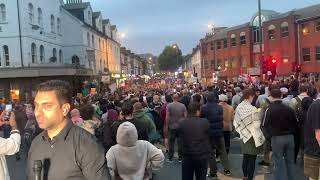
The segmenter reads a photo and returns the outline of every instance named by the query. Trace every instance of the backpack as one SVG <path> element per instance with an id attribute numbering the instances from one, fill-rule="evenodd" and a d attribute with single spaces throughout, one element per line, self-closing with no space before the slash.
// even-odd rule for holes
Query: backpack
<path id="1" fill-rule="evenodd" d="M 298 121 L 301 121 L 303 116 L 302 104 L 302 100 L 298 97 L 293 98 L 297 101 L 297 106 L 296 104 L 294 111 L 295 109 L 296 116 Z"/>
<path id="2" fill-rule="evenodd" d="M 123 122 L 121 121 L 108 121 L 104 123 L 103 123 L 97 128 L 95 130 L 95 137 L 96 137 L 98 142 L 102 144 L 106 151 L 107 152 L 112 146 L 116 144 L 116 137 L 117 129 L 120 125 Z"/>

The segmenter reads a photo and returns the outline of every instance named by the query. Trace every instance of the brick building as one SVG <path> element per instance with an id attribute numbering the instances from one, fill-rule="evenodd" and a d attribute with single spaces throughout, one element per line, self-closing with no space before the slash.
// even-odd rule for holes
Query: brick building
<path id="1" fill-rule="evenodd" d="M 277 76 L 282 77 L 289 76 L 293 74 L 297 65 L 301 65 L 301 72 L 308 75 L 311 73 L 319 77 L 320 71 L 320 4 L 300 9 L 296 9 L 285 13 L 280 13 L 269 10 L 262 10 L 262 41 L 259 36 L 260 31 L 259 24 L 259 16 L 257 12 L 250 21 L 244 24 L 228 28 L 215 28 L 213 32 L 207 34 L 205 38 L 200 40 L 201 52 L 203 64 L 202 75 L 208 83 L 212 78 L 214 73 L 218 73 L 219 79 L 235 79 L 241 74 L 262 75 L 261 64 L 264 61 L 269 61 L 273 58 L 277 59 L 276 68 Z M 260 55 L 260 43 L 262 42 L 262 58 Z"/>

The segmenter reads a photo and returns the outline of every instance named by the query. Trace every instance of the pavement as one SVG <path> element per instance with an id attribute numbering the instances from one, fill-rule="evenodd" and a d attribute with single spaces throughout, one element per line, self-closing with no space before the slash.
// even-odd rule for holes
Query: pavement
<path id="1" fill-rule="evenodd" d="M 231 176 L 227 176 L 223 175 L 223 168 L 220 163 L 218 165 L 219 169 L 218 178 L 217 180 L 242 180 L 242 171 L 241 167 L 242 163 L 242 155 L 240 152 L 240 146 L 238 140 L 231 140 L 231 147 L 230 151 L 229 158 L 231 165 Z M 11 178 L 11 180 L 26 180 L 25 170 L 26 166 L 26 152 L 21 152 L 21 161 L 16 161 L 15 156 L 7 156 L 7 161 Z M 154 180 L 182 180 L 181 175 L 181 163 L 178 162 L 176 158 L 174 163 L 169 163 L 165 162 L 163 169 L 159 172 L 155 176 Z M 255 173 L 255 180 L 273 180 L 271 169 L 263 167 L 257 165 Z M 297 168 L 296 174 L 297 180 L 307 180 L 303 175 L 303 166 L 302 162 L 299 162 Z M 263 158 L 258 155 L 257 163 Z M 282 179 L 286 180 L 286 178 Z"/>

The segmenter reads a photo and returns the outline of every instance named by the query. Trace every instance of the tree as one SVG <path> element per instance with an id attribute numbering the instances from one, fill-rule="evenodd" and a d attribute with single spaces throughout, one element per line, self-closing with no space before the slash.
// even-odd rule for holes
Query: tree
<path id="1" fill-rule="evenodd" d="M 182 53 L 178 46 L 176 45 L 172 46 L 166 46 L 163 51 L 160 55 L 158 59 L 159 69 L 163 71 L 173 71 L 177 70 L 182 63 Z"/>

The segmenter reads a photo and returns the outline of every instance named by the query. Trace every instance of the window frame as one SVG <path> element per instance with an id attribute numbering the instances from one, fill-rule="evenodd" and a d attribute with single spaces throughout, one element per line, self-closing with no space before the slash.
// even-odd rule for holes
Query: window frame
<path id="1" fill-rule="evenodd" d="M 52 57 L 58 58 L 57 57 L 57 52 L 56 48 L 53 48 L 52 53 Z"/>
<path id="2" fill-rule="evenodd" d="M 88 47 L 92 47 L 91 46 L 90 33 L 88 31 L 87 33 L 87 43 Z"/>
<path id="3" fill-rule="evenodd" d="M 237 46 L 236 35 L 234 34 L 233 33 L 230 37 L 230 46 L 232 47 L 236 47 Z"/>
<path id="4" fill-rule="evenodd" d="M 228 48 L 228 39 L 227 38 L 223 40 L 223 46 L 224 50 L 226 48 Z"/>
<path id="5" fill-rule="evenodd" d="M 95 50 L 95 38 L 93 34 L 92 34 L 91 38 L 92 44 L 92 46 Z"/>
<path id="6" fill-rule="evenodd" d="M 231 60 L 231 68 L 238 68 L 237 58 L 236 57 L 232 57 Z"/>
<path id="7" fill-rule="evenodd" d="M 316 62 L 320 62 L 320 45 L 318 46 L 316 46 L 315 49 L 315 60 Z M 318 53 L 317 51 L 318 49 Z"/>
<path id="8" fill-rule="evenodd" d="M 302 48 L 302 58 L 303 62 L 310 62 L 311 60 L 311 52 L 310 48 Z M 305 52 L 306 50 L 309 51 L 307 55 Z M 308 60 L 304 59 L 308 57 Z"/>
<path id="9" fill-rule="evenodd" d="M 39 50 L 40 63 L 43 63 L 45 59 L 45 50 L 43 45 L 40 45 Z"/>
<path id="10" fill-rule="evenodd" d="M 42 9 L 40 8 L 38 8 L 38 25 L 41 27 L 43 27 L 43 16 Z"/>
<path id="11" fill-rule="evenodd" d="M 271 40 L 275 40 L 276 38 L 276 28 L 272 23 L 270 26 L 269 24 L 268 31 L 268 39 Z"/>
<path id="12" fill-rule="evenodd" d="M 240 35 L 240 45 L 246 45 L 246 36 L 245 32 L 241 32 Z"/>
<path id="13" fill-rule="evenodd" d="M 318 22 L 315 22 L 315 32 L 320 32 L 320 21 L 316 21 Z"/>
<path id="14" fill-rule="evenodd" d="M 57 32 L 60 36 L 61 34 L 61 20 L 58 16 L 57 21 Z"/>
<path id="15" fill-rule="evenodd" d="M 247 63 L 245 58 L 242 56 L 240 56 L 240 67 L 242 68 L 246 68 L 247 67 Z"/>
<path id="16" fill-rule="evenodd" d="M 55 19 L 54 15 L 51 14 L 50 18 L 51 32 L 54 33 L 55 33 Z"/>
<path id="17" fill-rule="evenodd" d="M 220 40 L 216 42 L 216 47 L 217 45 L 216 49 L 219 50 L 222 48 L 222 44 Z"/>
<path id="18" fill-rule="evenodd" d="M 63 63 L 63 53 L 61 49 L 59 51 L 59 63 Z"/>
<path id="19" fill-rule="evenodd" d="M 283 22 L 281 25 L 280 29 L 281 33 L 281 37 L 284 38 L 290 37 L 289 36 L 289 27 L 288 22 Z"/>
<path id="20" fill-rule="evenodd" d="M 5 45 L 2 47 L 3 49 L 4 65 L 6 66 L 10 66 L 10 54 L 9 47 L 6 45 Z"/>
<path id="21" fill-rule="evenodd" d="M 35 43 L 32 43 L 31 46 L 31 60 L 32 64 L 38 63 L 37 62 L 37 48 Z"/>
<path id="22" fill-rule="evenodd" d="M 307 35 L 310 34 L 310 28 L 308 23 L 305 23 L 301 24 L 302 33 L 303 35 Z M 307 31 L 304 31 L 305 30 Z"/>
<path id="23" fill-rule="evenodd" d="M 34 7 L 32 3 L 29 3 L 28 6 L 29 22 L 30 24 L 34 24 Z"/>
<path id="24" fill-rule="evenodd" d="M 2 23 L 6 22 L 7 19 L 6 14 L 6 5 L 3 3 L 1 3 L 0 6 L 0 22 L 2 22 Z"/>

